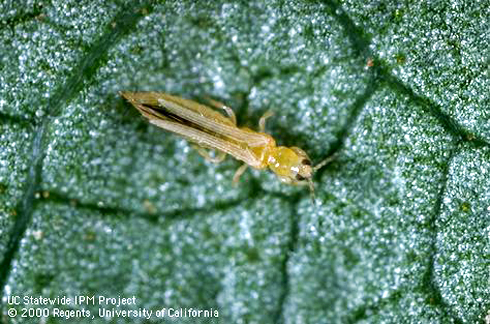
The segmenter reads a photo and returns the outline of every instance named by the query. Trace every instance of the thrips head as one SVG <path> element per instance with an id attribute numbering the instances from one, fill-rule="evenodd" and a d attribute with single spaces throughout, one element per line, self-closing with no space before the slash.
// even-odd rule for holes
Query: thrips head
<path id="1" fill-rule="evenodd" d="M 299 156 L 302 158 L 299 166 L 298 167 L 298 171 L 296 174 L 295 179 L 298 183 L 302 184 L 306 182 L 308 185 L 310 190 L 311 196 L 313 203 L 315 200 L 314 189 L 314 185 L 312 179 L 313 174 L 315 170 L 312 166 L 311 161 L 306 153 L 302 149 L 295 147 L 290 148 Z"/>
<path id="2" fill-rule="evenodd" d="M 302 159 L 301 164 L 299 167 L 299 170 L 295 177 L 296 181 L 301 184 L 307 182 L 308 185 L 310 190 L 312 201 L 314 204 L 315 200 L 314 189 L 314 185 L 312 179 L 314 169 L 311 164 L 311 161 L 306 155 L 307 154 L 303 152 L 305 155 L 305 157 Z"/>
<path id="3" fill-rule="evenodd" d="M 297 157 L 294 162 L 291 166 L 291 172 L 294 177 L 294 181 L 298 182 L 302 182 L 307 181 L 312 178 L 313 170 L 311 161 L 306 153 L 301 149 L 297 147 L 291 147 L 290 149 L 294 152 Z"/>
<path id="4" fill-rule="evenodd" d="M 274 152 L 270 156 L 268 163 L 272 171 L 276 173 L 279 178 L 284 182 L 291 184 L 302 185 L 308 185 L 310 189 L 312 199 L 314 202 L 314 187 L 312 179 L 313 173 L 315 172 L 329 163 L 336 157 L 334 156 L 330 156 L 325 159 L 315 166 L 313 166 L 307 154 L 301 149 L 297 147 L 293 147 L 289 148 L 281 146 L 276 148 Z"/>
<path id="5" fill-rule="evenodd" d="M 306 153 L 299 148 L 295 147 L 288 148 L 288 147 L 281 146 L 276 148 L 269 158 L 268 164 L 271 170 L 284 182 L 297 185 L 308 184 L 313 194 L 313 183 L 312 181 L 313 169 L 311 161 Z"/>

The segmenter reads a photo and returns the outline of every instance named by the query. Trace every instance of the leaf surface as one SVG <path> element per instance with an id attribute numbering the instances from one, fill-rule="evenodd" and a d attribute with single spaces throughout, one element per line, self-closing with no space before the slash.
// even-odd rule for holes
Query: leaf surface
<path id="1" fill-rule="evenodd" d="M 47 308 L 52 316 L 47 323 L 65 323 L 66 316 L 55 316 L 55 309 L 90 311 L 94 318 L 76 317 L 71 320 L 82 323 L 145 323 L 144 316 L 110 317 L 99 310 L 152 310 L 151 322 L 211 323 L 483 323 L 489 311 L 490 227 L 490 145 L 488 53 L 490 6 L 483 1 L 430 3 L 382 1 L 368 4 L 355 1 L 253 1 L 249 2 L 121 1 L 57 1 L 35 2 L 16 1 L 0 4 L 0 227 L 0 284 L 2 288 L 2 322 L 39 323 L 39 318 L 10 317 L 10 310 Z M 230 159 L 217 166 L 202 159 L 189 143 L 148 124 L 117 93 L 121 91 L 161 91 L 204 102 L 207 95 L 234 108 L 239 124 L 256 129 L 260 116 L 270 109 L 276 113 L 267 123 L 267 129 L 281 145 L 302 147 L 316 163 L 333 154 L 334 161 L 315 175 L 317 203 L 312 205 L 306 188 L 282 185 L 271 172 L 247 171 L 236 188 L 230 182 L 239 163 Z M 119 307 L 96 300 L 95 305 L 10 305 L 12 296 L 73 297 L 77 296 L 134 297 L 137 303 Z M 170 317 L 170 309 L 218 310 L 219 318 Z M 155 316 L 166 308 L 163 319 Z"/>

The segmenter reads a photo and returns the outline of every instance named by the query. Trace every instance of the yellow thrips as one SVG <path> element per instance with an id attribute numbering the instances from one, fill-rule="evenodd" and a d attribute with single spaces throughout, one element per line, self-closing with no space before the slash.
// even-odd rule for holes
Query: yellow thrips
<path id="1" fill-rule="evenodd" d="M 198 150 L 201 155 L 214 162 L 221 162 L 227 154 L 245 163 L 236 172 L 233 178 L 235 184 L 248 166 L 261 170 L 269 168 L 284 182 L 290 184 L 308 184 L 312 194 L 314 189 L 312 179 L 313 172 L 327 164 L 331 158 L 325 160 L 313 168 L 309 158 L 303 150 L 297 147 L 277 146 L 272 136 L 264 132 L 266 119 L 273 115 L 268 111 L 259 121 L 259 133 L 247 128 L 238 128 L 236 124 L 236 118 L 232 109 L 214 100 L 209 100 L 211 104 L 217 108 L 225 110 L 227 117 L 209 107 L 190 100 L 159 92 L 134 92 L 124 91 L 119 94 L 129 101 L 151 123 L 168 131 L 175 133 L 200 146 Z M 222 153 L 217 158 L 211 158 L 203 148 L 216 149 Z"/>

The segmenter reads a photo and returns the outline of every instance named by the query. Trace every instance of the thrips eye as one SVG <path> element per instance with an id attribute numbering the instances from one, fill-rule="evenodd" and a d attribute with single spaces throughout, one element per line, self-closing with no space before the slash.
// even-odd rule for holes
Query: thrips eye
<path id="1" fill-rule="evenodd" d="M 302 162 L 303 165 L 311 165 L 311 161 L 307 159 L 303 159 Z"/>
<path id="2" fill-rule="evenodd" d="M 297 181 L 303 181 L 307 179 L 299 174 L 298 173 L 295 177 Z"/>

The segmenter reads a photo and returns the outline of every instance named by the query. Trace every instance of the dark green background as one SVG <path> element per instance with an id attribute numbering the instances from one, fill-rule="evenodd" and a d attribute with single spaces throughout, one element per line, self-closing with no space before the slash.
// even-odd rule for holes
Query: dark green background
<path id="1" fill-rule="evenodd" d="M 198 1 L 11 1 L 0 3 L 0 283 L 3 293 L 0 320 L 7 323 L 39 323 L 39 319 L 8 318 L 7 295 L 59 296 L 94 295 L 137 297 L 137 308 L 187 307 L 219 309 L 218 323 L 483 323 L 490 309 L 490 175 L 489 32 L 490 3 L 486 1 Z M 317 204 L 311 204 L 307 189 L 282 185 L 270 172 L 247 171 L 237 188 L 230 181 L 239 163 L 230 159 L 218 166 L 203 160 L 187 142 L 149 125 L 116 93 L 121 90 L 158 90 L 197 100 L 209 95 L 235 108 L 241 125 L 256 127 L 259 117 L 270 108 L 276 113 L 266 127 L 280 144 L 303 147 L 315 162 L 336 153 L 336 160 L 315 176 Z M 168 319 L 164 322 L 209 323 L 204 319 Z M 129 319 L 112 319 L 109 323 L 135 322 Z M 50 319 L 46 323 L 66 323 L 63 319 Z M 107 323 L 105 318 L 83 323 Z"/>

